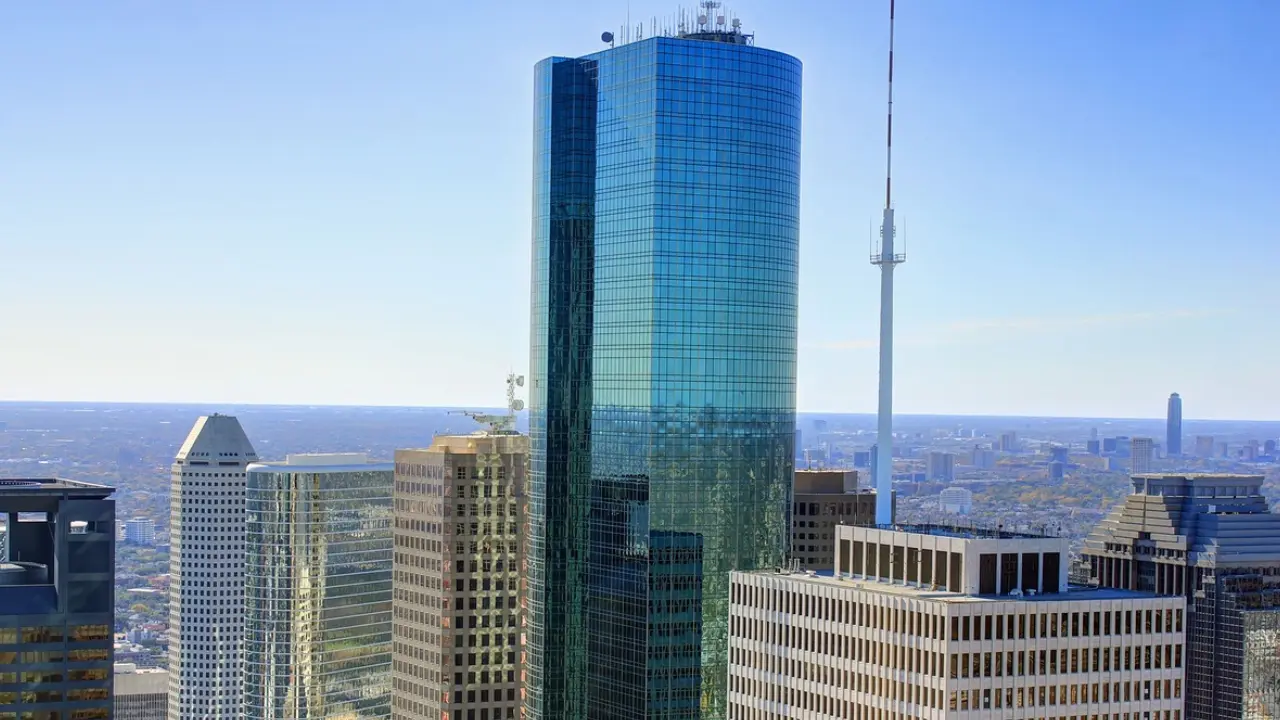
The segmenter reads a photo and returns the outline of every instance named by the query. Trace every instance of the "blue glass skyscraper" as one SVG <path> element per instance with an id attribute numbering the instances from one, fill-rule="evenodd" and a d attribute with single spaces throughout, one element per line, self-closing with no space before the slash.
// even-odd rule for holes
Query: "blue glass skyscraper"
<path id="1" fill-rule="evenodd" d="M 711 19 L 708 31 L 649 38 L 580 58 L 549 58 L 536 66 L 531 369 L 531 449 L 528 562 L 527 715 L 536 720 L 719 718 L 724 717 L 729 572 L 778 566 L 786 553 L 794 456 L 801 63 L 793 57 L 751 45 L 748 37 Z"/>

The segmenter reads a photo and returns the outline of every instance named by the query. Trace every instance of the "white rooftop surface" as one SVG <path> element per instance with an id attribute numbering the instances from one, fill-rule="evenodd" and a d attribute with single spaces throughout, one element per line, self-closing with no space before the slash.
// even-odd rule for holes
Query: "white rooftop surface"
<path id="1" fill-rule="evenodd" d="M 284 461 L 261 462 L 250 464 L 247 471 L 272 471 L 277 472 L 293 470 L 301 472 L 346 472 L 358 470 L 385 470 L 394 468 L 394 464 L 389 461 L 370 460 L 366 453 L 357 452 L 353 453 L 321 453 L 289 454 Z"/>
<path id="2" fill-rule="evenodd" d="M 1153 594 L 1118 589 L 1083 587 L 1070 587 L 1068 592 L 1028 595 L 973 595 L 889 582 L 847 577 L 838 579 L 831 575 L 814 575 L 806 573 L 783 573 L 767 571 L 743 573 L 757 577 L 771 577 L 814 584 L 827 587 L 839 587 L 944 603 L 1049 602 L 1127 600 L 1158 597 Z"/>
<path id="3" fill-rule="evenodd" d="M 285 464 L 294 466 L 356 465 L 369 463 L 367 453 L 310 453 L 308 454 L 290 454 L 286 456 Z"/>

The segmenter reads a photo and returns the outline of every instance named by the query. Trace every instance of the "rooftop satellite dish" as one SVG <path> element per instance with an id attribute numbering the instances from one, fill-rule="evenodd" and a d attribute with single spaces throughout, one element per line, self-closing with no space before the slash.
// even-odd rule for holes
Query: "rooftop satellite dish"
<path id="1" fill-rule="evenodd" d="M 611 43 L 614 41 L 614 37 L 613 33 L 607 31 L 602 33 L 601 38 L 602 42 L 607 43 Z"/>
<path id="2" fill-rule="evenodd" d="M 525 376 L 517 376 L 516 381 L 517 386 L 523 387 L 525 383 Z"/>
<path id="3" fill-rule="evenodd" d="M 512 410 L 517 412 L 523 410 L 525 406 L 524 401 L 520 399 L 516 399 L 512 404 Z"/>
<path id="4" fill-rule="evenodd" d="M 698 25 L 702 26 L 706 25 L 708 21 L 707 15 L 698 15 Z"/>
<path id="5" fill-rule="evenodd" d="M 731 23 L 731 26 L 736 29 L 741 27 L 741 22 L 739 18 L 734 18 Z"/>

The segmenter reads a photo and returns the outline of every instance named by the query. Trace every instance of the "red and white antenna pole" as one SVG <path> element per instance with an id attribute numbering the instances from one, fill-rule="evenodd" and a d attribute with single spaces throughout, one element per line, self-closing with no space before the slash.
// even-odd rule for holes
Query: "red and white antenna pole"
<path id="1" fill-rule="evenodd" d="M 893 440 L 892 425 L 893 357 L 893 272 L 895 266 L 905 261 L 905 253 L 895 252 L 894 210 L 892 203 L 892 141 L 894 0 L 890 0 L 886 180 L 886 196 L 880 235 L 880 252 L 872 255 L 871 262 L 881 268 L 881 296 L 878 411 L 876 461 L 874 476 L 876 492 L 876 524 L 889 525 L 893 519 L 892 484 Z"/>
<path id="2" fill-rule="evenodd" d="M 889 39 L 888 72 L 887 134 L 886 198 L 885 209 L 892 209 L 891 190 L 892 143 L 893 80 L 894 48 L 894 0 L 890 0 Z"/>

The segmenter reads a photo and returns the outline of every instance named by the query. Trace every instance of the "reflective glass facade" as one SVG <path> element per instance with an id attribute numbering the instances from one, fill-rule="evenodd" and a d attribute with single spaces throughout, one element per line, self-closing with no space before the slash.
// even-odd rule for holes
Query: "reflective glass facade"
<path id="1" fill-rule="evenodd" d="M 540 719 L 724 718 L 729 572 L 780 565 L 786 550 L 794 450 L 801 66 L 794 57 L 744 44 L 659 36 L 578 59 L 550 58 L 536 67 L 531 370 L 531 469 L 529 495 L 527 715 Z"/>
<path id="2" fill-rule="evenodd" d="M 246 493 L 247 519 L 246 547 L 245 686 L 244 717 L 248 720 L 390 718 L 391 607 L 392 603 L 392 464 L 312 466 L 263 463 L 248 466 Z"/>
<path id="3" fill-rule="evenodd" d="M 1243 653 L 1243 699 L 1242 720 L 1269 720 L 1280 717 L 1280 609 L 1250 610 L 1242 613 Z"/>

